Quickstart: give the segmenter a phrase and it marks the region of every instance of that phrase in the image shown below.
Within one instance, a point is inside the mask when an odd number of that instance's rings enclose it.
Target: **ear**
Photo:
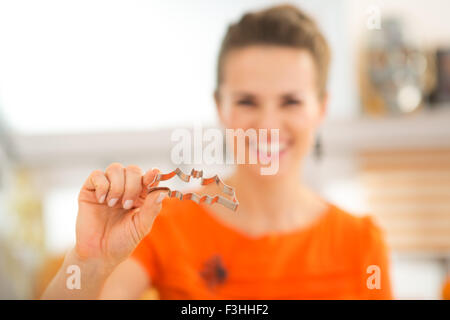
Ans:
[[[224,120],[225,120],[223,112],[224,110],[223,105],[222,107],[220,96],[219,89],[216,89],[214,92],[214,99],[216,107],[216,108],[220,122],[223,124],[225,123]]]
[[[213,92],[213,97],[215,102],[216,108],[219,109],[220,107],[220,99],[219,92],[218,90],[220,89],[215,89],[214,94]]]
[[[328,108],[329,96],[328,92],[326,92],[318,99],[320,99],[319,102],[320,111],[318,125],[320,125],[324,120],[327,113]]]

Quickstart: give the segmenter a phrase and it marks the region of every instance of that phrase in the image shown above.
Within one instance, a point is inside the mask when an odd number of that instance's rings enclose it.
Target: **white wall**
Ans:
[[[159,128],[201,121],[206,124],[215,124],[216,118],[212,95],[215,84],[215,67],[220,42],[229,23],[236,20],[247,10],[254,10],[285,1],[264,0],[224,1],[195,0],[191,1],[146,1],[88,0],[72,1],[50,0],[0,1],[0,92],[6,116],[15,130],[22,133],[73,132]],[[299,0],[294,2],[317,18],[333,48],[333,61],[330,78],[331,103],[330,117],[345,117],[355,113],[354,91],[345,25],[346,18],[344,1],[324,0]]]

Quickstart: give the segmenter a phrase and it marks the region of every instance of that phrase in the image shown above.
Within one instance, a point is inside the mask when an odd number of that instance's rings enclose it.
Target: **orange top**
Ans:
[[[391,299],[387,253],[380,230],[369,217],[355,217],[330,204],[329,209],[314,225],[304,229],[252,238],[222,223],[203,205],[171,198],[163,200],[163,208],[154,223],[152,230],[141,242],[131,256],[139,261],[148,273],[161,299]]]

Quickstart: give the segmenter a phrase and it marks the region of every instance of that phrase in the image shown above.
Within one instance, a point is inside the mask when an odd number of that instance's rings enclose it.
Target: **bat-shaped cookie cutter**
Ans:
[[[161,173],[157,174],[152,182],[147,187],[149,193],[158,190],[164,190],[168,191],[168,197],[175,197],[181,200],[192,200],[199,204],[204,202],[205,203],[211,205],[217,202],[222,205],[231,210],[236,211],[238,207],[239,203],[235,195],[234,188],[231,187],[222,182],[218,175],[208,178],[204,178],[202,170],[198,171],[193,168],[190,175],[183,173],[178,167],[174,171],[165,174]],[[174,177],[176,174],[182,181],[189,182],[191,177],[201,179],[201,185],[207,185],[214,182],[218,185],[222,192],[232,197],[231,200],[219,195],[212,196],[206,195],[199,195],[193,192],[185,193],[165,187],[159,187],[155,185],[159,182],[168,180]]]

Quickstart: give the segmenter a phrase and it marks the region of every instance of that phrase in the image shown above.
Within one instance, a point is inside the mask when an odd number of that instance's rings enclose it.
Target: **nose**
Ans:
[[[257,118],[257,123],[255,123],[255,127],[261,135],[260,129],[265,129],[267,133],[264,135],[266,138],[268,143],[270,143],[272,139],[278,140],[278,134],[274,137],[272,137],[272,129],[278,129],[281,131],[282,122],[282,118],[280,112],[275,105],[267,104],[261,107]]]
[[[273,105],[268,104],[260,108],[256,125],[256,128],[261,129],[266,129],[270,131],[270,129],[281,129],[281,118],[280,111]]]

